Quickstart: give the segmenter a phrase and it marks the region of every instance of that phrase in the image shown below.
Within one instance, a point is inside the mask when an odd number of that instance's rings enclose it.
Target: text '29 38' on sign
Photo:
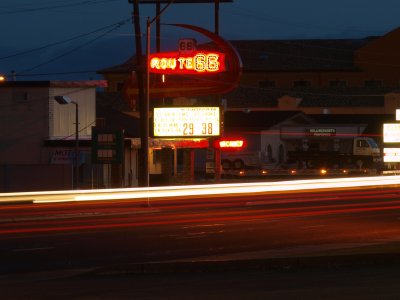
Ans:
[[[171,107],[165,108],[154,108],[154,137],[195,137],[220,136],[220,107]]]

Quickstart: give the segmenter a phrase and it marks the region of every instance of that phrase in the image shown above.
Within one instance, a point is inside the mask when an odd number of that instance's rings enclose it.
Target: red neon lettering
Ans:
[[[163,58],[153,57],[150,61],[150,69],[165,70],[169,69],[174,70],[176,67],[176,59],[172,58]]]
[[[244,143],[244,141],[242,140],[222,140],[218,142],[220,143],[219,144],[220,148],[239,148],[243,147]]]
[[[183,62],[185,62],[185,58],[178,57],[180,58],[178,58],[179,64],[179,69],[183,70],[184,68],[185,63]]]
[[[166,53],[164,57],[161,57],[162,53],[159,53],[158,56],[153,56],[150,58],[149,67],[151,72],[160,73],[167,70],[167,73],[195,73],[216,72],[220,72],[225,70],[224,59],[224,54],[210,53],[196,52],[196,54],[188,57],[184,56],[179,56],[179,53]]]

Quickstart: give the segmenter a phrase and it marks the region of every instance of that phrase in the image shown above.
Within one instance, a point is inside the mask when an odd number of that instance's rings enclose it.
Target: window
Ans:
[[[293,87],[310,87],[311,85],[310,81],[304,80],[297,80],[299,81],[294,81],[293,83]]]
[[[369,146],[368,142],[365,140],[358,140],[357,143],[357,147],[368,148]]]
[[[364,82],[364,86],[370,88],[382,87],[383,85],[382,80],[378,80],[370,79],[372,80],[367,80]]]
[[[278,157],[279,163],[283,163],[284,161],[284,147],[281,143],[279,146],[278,154],[279,152]]]
[[[347,86],[347,82],[345,80],[341,80],[335,79],[337,80],[332,80],[329,82],[329,86],[332,87],[345,87]]]
[[[260,60],[267,60],[269,56],[268,53],[264,52],[259,55]]]
[[[95,126],[101,128],[105,128],[105,119],[103,118],[96,118],[96,121]]]
[[[162,154],[161,150],[157,149],[156,148],[153,152],[153,162],[154,164],[158,164],[162,162]]]
[[[267,148],[267,157],[269,162],[271,162],[273,158],[272,148],[271,145],[268,145]]]
[[[124,83],[122,82],[117,82],[116,86],[117,90],[118,91],[122,91],[124,86]]]
[[[13,101],[16,102],[27,102],[28,100],[28,94],[27,92],[19,91],[13,91],[12,98],[13,96]]]
[[[259,83],[259,87],[263,88],[274,87],[275,87],[275,81],[270,80],[266,80],[264,81],[260,81]]]

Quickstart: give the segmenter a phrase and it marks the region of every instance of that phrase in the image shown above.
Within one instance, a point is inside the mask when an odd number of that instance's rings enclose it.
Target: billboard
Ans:
[[[399,143],[400,141],[400,123],[386,123],[384,124],[383,125],[383,141],[386,143]]]
[[[400,121],[400,109],[396,109],[396,121]]]
[[[172,97],[182,97],[221,94],[228,93],[238,86],[242,71],[242,64],[241,59],[236,50],[230,43],[214,33],[200,27],[186,24],[168,24],[174,26],[194,31],[203,35],[212,40],[213,48],[208,49],[197,50],[196,42],[192,38],[186,39],[181,39],[178,45],[178,51],[172,52],[162,52],[149,54],[146,68],[149,73],[149,98]],[[134,103],[139,94],[137,75],[133,72],[130,77],[124,82],[123,93],[127,100]],[[160,74],[164,76],[165,80],[157,80],[155,76],[160,76]]]
[[[221,119],[220,107],[155,107],[153,113],[153,124],[154,128],[153,133],[154,137],[203,137],[220,136],[220,117]]]
[[[233,138],[226,137],[218,139],[214,143],[214,147],[217,149],[221,149],[221,151],[236,151],[244,149],[247,145],[247,141],[243,138]]]
[[[122,163],[123,159],[124,134],[123,130],[119,130],[113,131],[101,129],[92,126],[92,163],[97,164],[118,164]]]
[[[400,148],[384,148],[384,152],[383,161],[386,162],[400,162]]]
[[[225,71],[225,56],[223,53],[202,51],[194,51],[191,53],[170,52],[162,53],[157,53],[150,55],[149,62],[149,71],[153,73],[166,74],[198,74],[217,73]]]

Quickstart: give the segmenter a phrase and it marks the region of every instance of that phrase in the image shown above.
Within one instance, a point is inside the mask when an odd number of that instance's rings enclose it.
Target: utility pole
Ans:
[[[140,124],[141,132],[140,136],[141,140],[141,145],[139,153],[139,186],[145,187],[149,187],[149,153],[149,148],[148,137],[145,129],[148,122],[147,113],[147,109],[145,93],[145,71],[147,67],[145,65],[145,61],[143,57],[142,49],[141,32],[140,23],[139,0],[128,0],[128,2],[133,4],[133,20],[135,36],[137,73],[136,75],[138,86],[138,91],[140,118]]]
[[[80,184],[79,173],[79,163],[80,159],[79,146],[79,112],[78,103],[74,101],[70,101],[75,105],[75,189],[79,189]]]
[[[214,148],[214,168],[215,182],[220,182],[221,178],[221,149],[213,146]],[[214,31],[216,35],[219,35],[219,0],[214,0],[214,23],[215,28]],[[219,107],[220,105],[221,107],[221,97],[220,95],[216,95],[216,101]],[[224,110],[221,111],[221,116],[223,116]],[[223,131],[222,130],[221,135],[223,135]]]
[[[161,50],[161,40],[160,42],[161,34],[161,29],[160,18],[157,18],[156,23],[156,52],[160,52]],[[161,13],[161,7],[160,0],[157,0],[156,5],[156,16],[159,16]]]
[[[150,91],[150,77],[148,67],[148,62],[150,51],[150,28],[153,23],[156,22],[156,45],[157,51],[160,51],[160,16],[175,0],[168,0],[166,5],[161,9],[161,5],[162,0],[156,0],[156,16],[152,19],[147,18],[146,39],[146,58],[144,59],[142,52],[142,46],[140,25],[139,0],[128,0],[128,2],[133,4],[133,21],[135,34],[137,75],[138,92],[140,117],[140,128],[141,146],[139,154],[139,186],[147,187],[150,185],[149,174],[149,113]],[[219,4],[221,0],[214,0],[215,10],[215,33],[219,35]],[[220,172],[216,172],[216,177],[220,178]]]
[[[215,34],[219,35],[219,2],[220,2],[219,0],[215,0],[214,4],[215,10],[214,14],[215,18]]]

